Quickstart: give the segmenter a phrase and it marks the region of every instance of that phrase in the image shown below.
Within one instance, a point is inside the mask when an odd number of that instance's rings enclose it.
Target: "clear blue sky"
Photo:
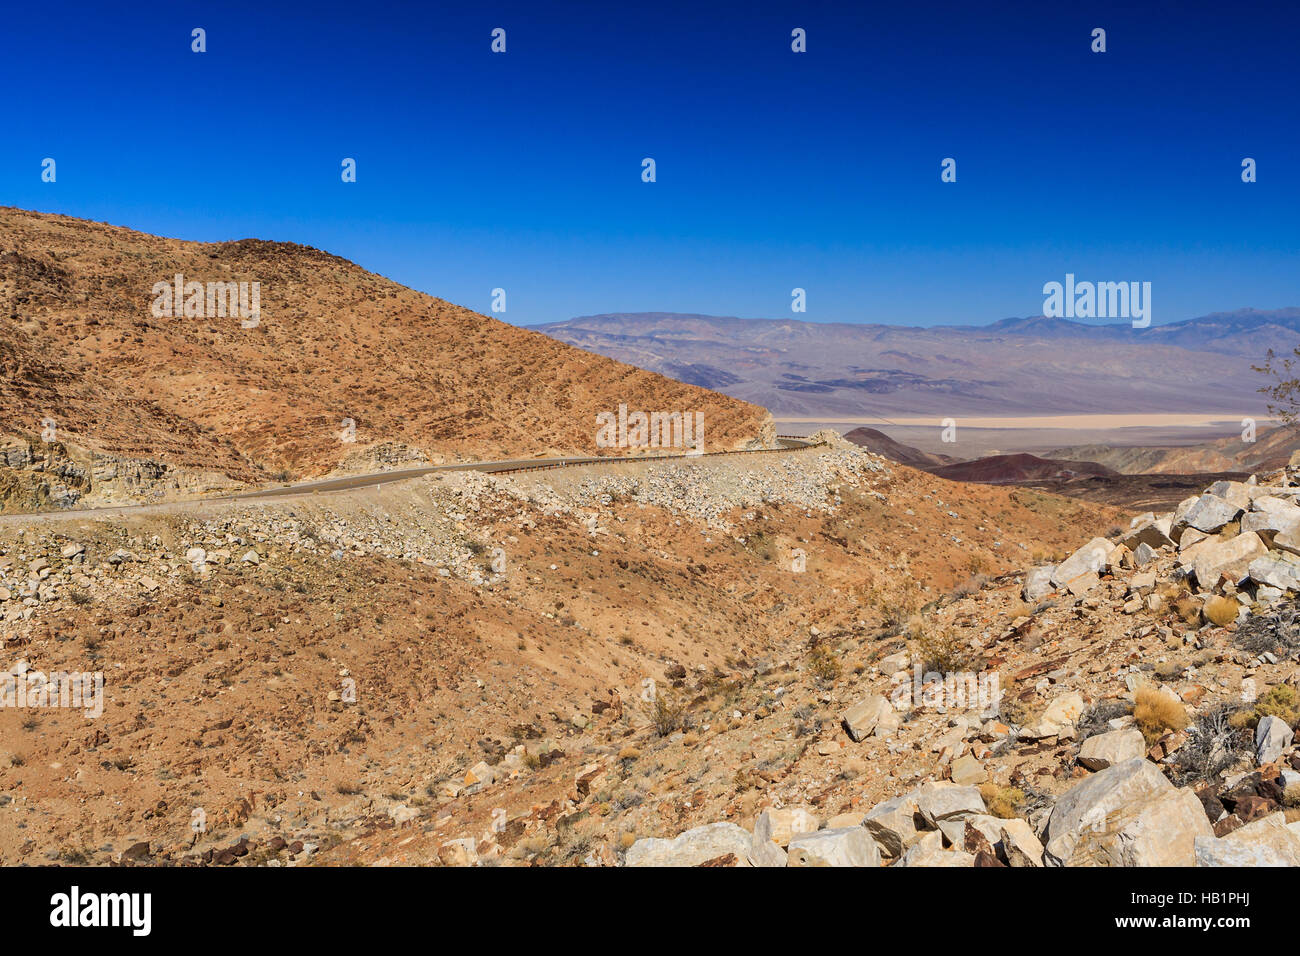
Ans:
[[[526,325],[597,312],[657,310],[788,318],[792,287],[808,289],[808,320],[981,324],[1042,310],[1042,284],[1072,271],[1081,279],[1151,281],[1156,324],[1224,309],[1300,305],[1300,110],[1295,58],[1300,17],[1291,3],[1088,3],[969,4],[673,3],[205,3],[8,4],[0,31],[0,74],[6,94],[0,154],[0,203],[85,217],[186,239],[217,240],[254,236],[320,246],[406,284],[486,313],[494,286],[508,290],[508,320]],[[489,52],[492,28],[507,29],[507,53]],[[792,28],[807,29],[808,53],[790,52]],[[1258,183],[1241,183],[1242,158],[1258,160]],[[357,158],[358,182],[340,182],[342,158]],[[957,159],[957,183],[940,183],[942,158]],[[1107,29],[1107,53],[1089,51],[1094,26]],[[42,158],[57,159],[57,183],[40,182]],[[207,53],[191,53],[191,28],[207,30]],[[656,158],[658,182],[641,182],[641,159]]]

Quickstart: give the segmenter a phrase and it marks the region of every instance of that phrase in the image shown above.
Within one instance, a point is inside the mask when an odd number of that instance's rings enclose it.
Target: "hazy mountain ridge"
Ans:
[[[1011,415],[1142,412],[1220,412],[1233,415],[1263,415],[1266,403],[1257,391],[1263,378],[1251,369],[1269,348],[1288,353],[1300,338],[1300,307],[1271,310],[1241,309],[1138,330],[1127,324],[1096,325],[1046,317],[1009,318],[988,326],[940,326],[921,328],[877,324],[815,323],[791,319],[753,319],[672,313],[616,313],[581,317],[534,327],[564,342],[766,406],[779,416],[940,414],[945,415]]]

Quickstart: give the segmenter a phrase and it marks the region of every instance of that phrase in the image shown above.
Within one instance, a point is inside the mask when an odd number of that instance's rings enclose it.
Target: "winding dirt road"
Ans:
[[[166,510],[236,501],[253,502],[302,495],[310,495],[380,486],[438,472],[475,471],[490,473],[508,473],[597,464],[641,463],[688,459],[695,460],[770,452],[791,451],[814,446],[814,442],[791,436],[779,436],[777,448],[697,454],[629,457],[574,456],[554,458],[504,460],[428,466],[359,475],[322,479],[271,488],[254,489],[234,494],[177,501],[103,506],[92,508],[10,514],[0,516],[0,522],[49,518],[116,515],[166,509]]]

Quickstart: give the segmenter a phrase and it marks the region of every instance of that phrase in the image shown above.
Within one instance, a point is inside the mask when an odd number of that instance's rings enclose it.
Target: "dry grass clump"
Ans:
[[[1184,623],[1195,626],[1199,625],[1201,621],[1201,606],[1191,594],[1186,594],[1173,602],[1173,610]]]
[[[1218,626],[1223,627],[1233,623],[1237,618],[1240,605],[1236,600],[1223,596],[1214,596],[1207,601],[1204,608],[1204,614],[1207,620]]]
[[[1184,730],[1188,725],[1189,721],[1185,706],[1179,700],[1168,693],[1151,686],[1142,686],[1136,692],[1133,713],[1137,724],[1148,744],[1153,744],[1167,732]]]
[[[1020,809],[1026,801],[1026,794],[1021,789],[1014,787],[1005,787],[990,783],[981,784],[979,789],[989,813],[994,816],[1003,819],[1012,819],[1018,817]]]

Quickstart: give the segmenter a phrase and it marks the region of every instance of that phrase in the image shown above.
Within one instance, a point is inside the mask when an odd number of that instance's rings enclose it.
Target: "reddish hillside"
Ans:
[[[702,412],[707,450],[733,449],[772,431],[765,409],[607,359],[401,286],[331,254],[300,245],[248,239],[221,243],[188,242],[66,217],[0,207],[0,386],[0,444],[17,439],[40,451],[42,418],[56,422],[58,440],[73,448],[148,460],[250,480],[323,474],[368,448],[396,448],[392,454],[440,459],[534,456],[553,452],[595,454],[595,416],[625,403],[633,410]],[[247,328],[237,317],[156,316],[156,283],[172,283],[177,273],[197,283],[260,283],[260,319]],[[355,421],[355,442],[340,441],[346,418]]]

